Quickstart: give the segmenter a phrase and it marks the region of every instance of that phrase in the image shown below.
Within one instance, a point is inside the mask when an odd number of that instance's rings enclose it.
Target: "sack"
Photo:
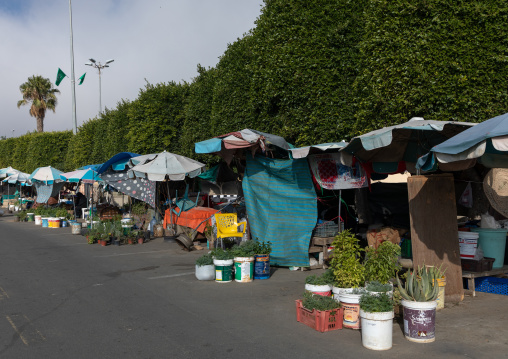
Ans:
[[[495,220],[493,216],[488,213],[486,213],[481,215],[481,222],[480,227],[483,228],[490,228],[494,229],[499,228],[501,227],[499,223]]]
[[[378,248],[380,244],[386,241],[389,241],[395,244],[399,244],[401,240],[399,231],[396,229],[388,227],[378,229],[372,229],[367,231],[367,237],[368,245],[376,249]]]

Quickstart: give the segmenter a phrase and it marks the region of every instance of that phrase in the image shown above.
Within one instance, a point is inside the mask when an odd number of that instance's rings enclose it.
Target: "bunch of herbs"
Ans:
[[[304,295],[302,302],[303,307],[309,310],[313,310],[315,309],[321,311],[332,310],[340,308],[340,303],[336,301],[330,297],[317,295],[313,295],[307,291]]]
[[[364,293],[360,298],[360,307],[363,311],[371,313],[380,312],[389,312],[393,310],[393,300],[385,293],[376,294],[368,293]]]

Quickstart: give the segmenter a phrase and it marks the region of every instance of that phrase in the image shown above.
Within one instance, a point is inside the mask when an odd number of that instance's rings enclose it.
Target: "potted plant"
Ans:
[[[232,281],[233,265],[234,261],[233,260],[234,256],[232,252],[227,249],[225,250],[221,248],[217,248],[211,251],[216,272],[215,281],[218,282],[223,283]]]
[[[254,279],[268,279],[270,276],[270,254],[272,251],[272,245],[270,241],[264,242],[266,241],[260,241],[256,238],[257,247],[256,252],[254,256],[255,260],[254,267]]]
[[[376,294],[384,293],[391,297],[393,296],[393,284],[389,283],[384,284],[376,280],[374,280],[367,283],[366,284],[365,289],[369,292]]]
[[[365,271],[365,280],[368,282],[373,281],[377,281],[383,284],[389,283],[389,282],[401,268],[398,262],[398,259],[401,253],[401,249],[400,246],[389,241],[382,242],[378,248],[370,247],[366,247],[365,252],[365,259],[364,263]]]
[[[438,278],[436,272],[428,269],[425,265],[408,273],[404,286],[397,274],[397,281],[399,292],[402,297],[403,315],[404,323],[409,323],[403,327],[405,336],[409,341],[422,343],[426,343],[435,341],[435,316],[437,304],[436,300],[439,294],[439,287],[437,283]]]
[[[205,254],[196,260],[196,266],[195,275],[198,280],[215,280],[215,267],[213,261],[212,254]]]
[[[234,259],[235,277],[235,281],[244,283],[248,282],[252,282],[254,275],[254,256],[258,248],[258,244],[254,241],[250,240],[234,246],[231,249]]]
[[[297,321],[301,322],[318,331],[325,332],[333,330],[342,329],[342,323],[343,309],[341,308],[341,304],[335,301],[330,297],[316,295],[306,292],[304,295],[303,300],[296,300]]]
[[[86,237],[87,239],[88,244],[93,244],[97,242],[99,240],[100,236],[98,230],[99,229],[91,228],[93,229],[89,229]]]
[[[360,329],[359,306],[360,295],[352,292],[353,288],[357,288],[364,285],[365,269],[361,262],[361,254],[363,250],[360,246],[356,237],[348,229],[341,232],[337,235],[332,243],[334,249],[331,255],[330,266],[334,276],[334,289],[333,287],[334,298],[339,300],[342,304],[344,309],[344,319],[343,326],[347,328],[356,329]]]
[[[392,299],[385,293],[374,294],[367,292],[360,297],[360,311],[362,334],[362,343],[364,347],[374,350],[386,350],[392,348],[392,342],[393,320],[394,316],[393,303]]]
[[[15,222],[22,222],[26,220],[27,215],[26,211],[20,211],[16,213],[14,219]]]
[[[305,290],[314,294],[325,296],[331,296],[331,291],[333,283],[333,272],[330,270],[326,270],[321,276],[313,275],[308,276],[305,281]]]
[[[439,289],[439,293],[437,299],[436,298],[437,304],[436,310],[444,309],[445,299],[445,293],[446,279],[445,275],[446,269],[442,271],[442,265],[439,267],[431,266],[427,266],[428,270],[429,271],[432,278],[436,278]],[[435,282],[432,283],[435,284]]]
[[[207,248],[209,249],[213,249],[215,246],[215,240],[213,231],[213,227],[210,224],[208,220],[205,224],[204,232],[203,233],[205,237],[207,240]]]

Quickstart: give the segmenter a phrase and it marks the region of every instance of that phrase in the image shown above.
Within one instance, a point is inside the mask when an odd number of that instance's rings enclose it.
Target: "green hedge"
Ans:
[[[0,140],[0,167],[11,166],[29,172],[40,166],[52,165],[62,170],[71,170],[84,165],[104,162],[117,152],[128,151],[143,154],[165,150],[209,162],[216,160],[209,156],[194,155],[194,143],[221,134],[246,128],[251,128],[280,135],[297,146],[342,140],[378,128],[404,122],[416,115],[428,119],[479,122],[506,112],[508,93],[504,81],[508,74],[508,3],[503,1],[395,0],[267,0],[254,29],[229,45],[215,67],[206,69],[197,65],[197,76],[192,82],[147,84],[133,101],[121,100],[115,109],[107,109],[99,116],[84,123],[75,137],[69,131],[38,134],[30,133],[24,136]]]

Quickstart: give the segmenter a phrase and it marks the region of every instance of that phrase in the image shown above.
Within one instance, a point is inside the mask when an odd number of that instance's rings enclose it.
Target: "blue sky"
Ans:
[[[263,0],[72,0],[75,79],[87,72],[84,83],[80,86],[76,85],[76,102],[78,126],[89,119],[95,117],[99,110],[99,80],[97,70],[85,65],[89,58],[104,62],[109,59],[115,60],[102,74],[102,107],[114,108],[121,99],[134,100],[146,83],[145,79],[151,83],[191,81],[197,74],[196,70],[198,63],[206,67],[215,66],[228,45],[252,29],[261,12]],[[69,77],[71,73],[69,14],[69,0],[0,0],[0,114],[0,135],[9,137],[21,135],[36,130],[36,120],[28,115],[28,106],[18,109],[15,103],[22,98],[18,87],[33,75],[42,75],[54,82],[59,66]],[[57,88],[62,92],[58,97],[57,113],[47,112],[45,122],[45,132],[72,129],[71,94],[71,81],[66,77]]]

